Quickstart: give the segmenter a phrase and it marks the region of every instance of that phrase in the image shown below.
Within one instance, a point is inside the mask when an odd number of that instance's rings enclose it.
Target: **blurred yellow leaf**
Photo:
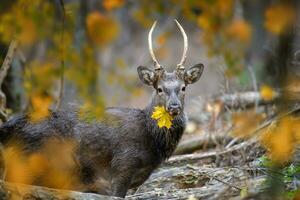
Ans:
[[[27,162],[28,167],[30,172],[36,176],[40,176],[44,174],[49,167],[47,158],[40,153],[35,153],[31,155],[30,155]]]
[[[263,85],[260,89],[260,94],[263,100],[268,101],[270,101],[275,97],[276,93],[271,87],[267,85]]]
[[[80,107],[79,116],[79,117],[88,121],[91,121],[97,119],[99,120],[103,118],[105,114],[105,109],[103,105],[104,105],[103,99],[99,97],[96,101],[92,101],[91,99],[86,99],[84,105]]]
[[[62,141],[56,138],[51,138],[43,145],[42,152],[44,158],[48,158],[45,166],[49,166],[46,172],[43,177],[43,185],[50,187],[58,188],[63,189],[72,189],[77,183],[79,177],[76,177],[74,173],[74,169],[76,169],[76,163],[73,156],[77,143],[72,140],[68,140]],[[61,148],[56,148],[59,146]]]
[[[157,58],[160,60],[162,60],[166,58],[170,52],[168,48],[165,46],[163,46],[157,49]]]
[[[32,174],[29,173],[29,170],[26,164],[26,160],[22,152],[22,150],[19,146],[15,145],[14,147],[9,147],[4,149],[3,154],[5,162],[6,175],[5,178],[6,181],[14,182],[18,183],[29,184],[31,183],[33,179]]]
[[[226,15],[231,12],[233,7],[233,2],[235,1],[231,0],[217,0],[216,3],[217,8],[218,12],[222,15],[222,14],[226,14]]]
[[[146,13],[145,13],[143,9],[137,9],[133,14],[133,18],[139,23],[145,27],[147,27],[147,28],[151,26],[152,25],[154,20],[148,17]]]
[[[151,117],[152,118],[156,120],[157,120],[158,124],[158,125],[160,128],[165,127],[169,129],[171,127],[173,118],[166,110],[163,106],[156,106],[154,109],[154,110]]]
[[[74,189],[79,185],[78,178],[78,174],[75,173],[78,166],[77,166],[73,156],[77,143],[72,140],[61,140],[57,138],[48,138],[46,143],[42,144],[39,150],[31,154],[24,153],[22,146],[19,141],[11,141],[10,146],[4,149],[3,153],[6,166],[6,173],[5,180],[11,182],[16,182],[26,184],[39,184],[48,187],[63,189]],[[61,148],[56,148],[59,146]]]
[[[246,22],[247,21],[241,20],[234,20],[227,28],[227,30],[226,30],[229,36],[233,38],[237,38],[238,40],[242,42],[247,43],[249,42],[251,38],[252,30],[251,25]]]
[[[169,32],[165,32],[161,34],[157,37],[157,41],[159,45],[163,45],[167,42],[166,41],[170,34]]]
[[[267,148],[271,158],[274,162],[279,163],[283,163],[289,160],[293,152],[295,145],[296,142],[295,137],[295,131],[293,128],[294,123],[293,122],[290,118],[286,117],[279,121],[277,125],[270,128],[265,132],[263,134],[261,140],[263,145]]]
[[[36,27],[32,20],[28,19],[20,19],[20,31],[18,39],[19,39],[21,43],[25,45],[29,45],[35,42],[37,38],[37,34]]]
[[[123,6],[124,2],[124,0],[104,0],[103,3],[103,7],[107,10],[112,10],[120,7]]]
[[[211,25],[209,17],[205,15],[201,15],[197,18],[197,22],[199,26],[205,30],[209,30],[211,27]]]
[[[279,34],[283,32],[287,28],[295,21],[295,9],[289,5],[281,4],[279,4],[277,5],[270,6],[266,11],[265,14],[265,21],[264,25],[267,30],[274,34]]]
[[[265,117],[263,114],[260,114],[253,111],[248,111],[250,112],[245,112],[233,113],[232,116],[232,121],[234,128],[232,134],[237,137],[251,137],[251,135],[262,121]]]
[[[100,14],[100,13],[95,11],[89,14],[86,19],[87,31],[90,39],[94,42],[99,45],[104,45],[110,42],[116,38],[118,34],[119,30],[119,26],[115,20],[105,15]]]
[[[28,90],[26,91],[33,94],[33,90],[37,93],[41,94],[48,90],[54,85],[54,81],[56,80],[59,68],[52,63],[54,62],[40,62],[34,61],[29,64],[29,67],[25,69],[25,78],[24,87]],[[44,78],[46,74],[47,78]]]
[[[34,122],[38,121],[48,116],[49,114],[49,106],[50,106],[52,102],[52,98],[48,96],[36,95],[35,95],[31,97],[32,109],[29,115],[31,120]]]

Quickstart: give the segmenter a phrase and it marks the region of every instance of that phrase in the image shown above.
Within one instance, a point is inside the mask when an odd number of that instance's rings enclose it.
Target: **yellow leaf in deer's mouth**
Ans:
[[[163,106],[156,106],[154,109],[154,110],[151,117],[152,118],[158,121],[157,122],[157,123],[160,128],[165,127],[169,129],[171,127],[173,118],[166,110]]]

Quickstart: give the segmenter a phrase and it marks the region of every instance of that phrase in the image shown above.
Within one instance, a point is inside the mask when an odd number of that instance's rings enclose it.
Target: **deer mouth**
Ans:
[[[174,117],[180,114],[181,110],[180,112],[180,109],[172,109],[168,111],[169,114],[173,117]]]

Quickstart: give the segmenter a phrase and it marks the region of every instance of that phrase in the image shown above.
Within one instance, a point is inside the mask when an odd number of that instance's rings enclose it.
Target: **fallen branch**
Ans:
[[[216,143],[229,142],[231,138],[228,134],[222,134],[218,133],[220,134],[216,134],[209,136],[209,134],[204,134],[197,136],[192,137],[181,142],[180,142],[173,155],[178,155],[182,154],[191,153],[195,151],[196,150],[201,149],[205,147],[208,148],[214,146],[216,146]]]
[[[257,102],[257,105],[265,105],[273,103],[279,97],[279,93],[277,93],[271,101],[266,101],[264,100],[259,92],[250,91],[248,92],[243,92],[232,94],[225,94],[220,96],[216,96],[212,98],[215,99],[212,101],[216,102],[220,102],[225,106],[229,108],[234,108],[234,109],[238,108],[242,108],[251,107],[255,106]]]
[[[0,181],[0,199],[47,199],[64,200],[68,199],[77,200],[88,200],[92,199],[95,200],[121,200],[121,198],[114,197],[95,194],[89,193],[83,193],[74,191],[60,190],[43,187],[37,186],[27,185],[21,184],[11,183]]]
[[[169,165],[173,165],[183,163],[187,164],[204,159],[211,158],[215,158],[218,156],[230,153],[236,151],[240,150],[249,146],[253,145],[256,141],[257,140],[253,139],[251,140],[242,142],[223,151],[215,151],[203,153],[198,153],[183,155],[179,155],[171,157],[164,165],[169,166]]]

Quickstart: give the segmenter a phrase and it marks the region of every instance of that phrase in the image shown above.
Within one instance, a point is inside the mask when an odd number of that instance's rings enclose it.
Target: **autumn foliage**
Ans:
[[[5,162],[5,169],[4,180],[11,182],[21,183],[28,184],[36,184],[53,188],[68,189],[75,189],[79,186],[78,177],[78,167],[75,160],[73,155],[76,147],[76,143],[70,140],[66,141],[61,140],[54,138],[46,142],[36,153],[25,153],[23,147],[19,142],[13,141],[10,146],[4,149],[3,154]]]
[[[173,33],[170,25],[175,18],[180,20],[188,32],[194,32],[188,43],[196,43],[200,48],[195,50],[197,59],[203,56],[208,60],[207,69],[223,69],[222,74],[227,82],[223,84],[225,92],[239,90],[256,89],[264,103],[274,103],[269,113],[282,115],[287,99],[296,99],[299,92],[299,79],[294,73],[282,83],[276,79],[272,81],[273,76],[267,74],[276,71],[272,61],[277,62],[280,57],[273,58],[273,42],[277,44],[283,36],[290,35],[297,21],[297,8],[288,1],[273,1],[266,3],[255,17],[251,16],[252,1],[219,0],[159,1],[142,0],[138,1],[114,0],[96,1],[90,5],[85,1],[66,1],[63,8],[53,1],[37,0],[32,1],[16,0],[0,14],[0,44],[7,47],[13,39],[20,42],[14,62],[23,66],[18,72],[21,80],[20,90],[24,91],[19,100],[24,105],[16,111],[28,112],[32,123],[40,121],[49,115],[51,109],[56,109],[56,105],[60,101],[59,90],[65,87],[64,93],[74,93],[80,106],[80,116],[85,119],[87,115],[90,120],[101,119],[105,112],[105,107],[113,102],[126,102],[133,97],[146,95],[137,81],[135,66],[131,65],[149,64],[146,39],[143,43],[143,53],[138,49],[136,40],[131,41],[129,35],[142,34],[146,37],[146,33],[155,20],[161,21],[163,25],[154,40],[158,59],[167,58],[172,50],[167,44]],[[8,181],[33,184],[39,179],[45,186],[71,189],[78,187],[77,177],[72,174],[77,165],[71,157],[76,146],[72,141],[63,142],[51,139],[38,153],[24,154],[22,146],[18,144],[11,148],[4,149],[7,171],[4,179]],[[299,120],[296,116],[287,116],[276,119],[269,127],[259,130],[260,126],[270,119],[266,110],[259,109],[257,104],[254,109],[241,109],[235,112],[230,112],[230,117],[224,120],[232,125],[231,136],[241,139],[258,138],[258,142],[263,146],[274,166],[280,166],[290,162],[300,141]],[[152,117],[160,128],[171,128],[173,118],[164,107],[155,107]],[[207,110],[213,118],[218,118],[226,108],[220,102],[213,104],[207,104]],[[270,44],[259,47],[267,49],[267,53],[256,55],[257,41],[261,43],[260,36]],[[113,52],[117,49],[130,55],[128,61]],[[129,46],[136,51],[129,51],[122,46]],[[114,64],[107,64],[107,57],[112,60]],[[125,14],[128,20],[121,20]],[[61,99],[66,104],[69,99]],[[60,151],[55,147],[60,145]],[[119,90],[114,90],[115,85]],[[280,95],[280,100],[275,99]]]

